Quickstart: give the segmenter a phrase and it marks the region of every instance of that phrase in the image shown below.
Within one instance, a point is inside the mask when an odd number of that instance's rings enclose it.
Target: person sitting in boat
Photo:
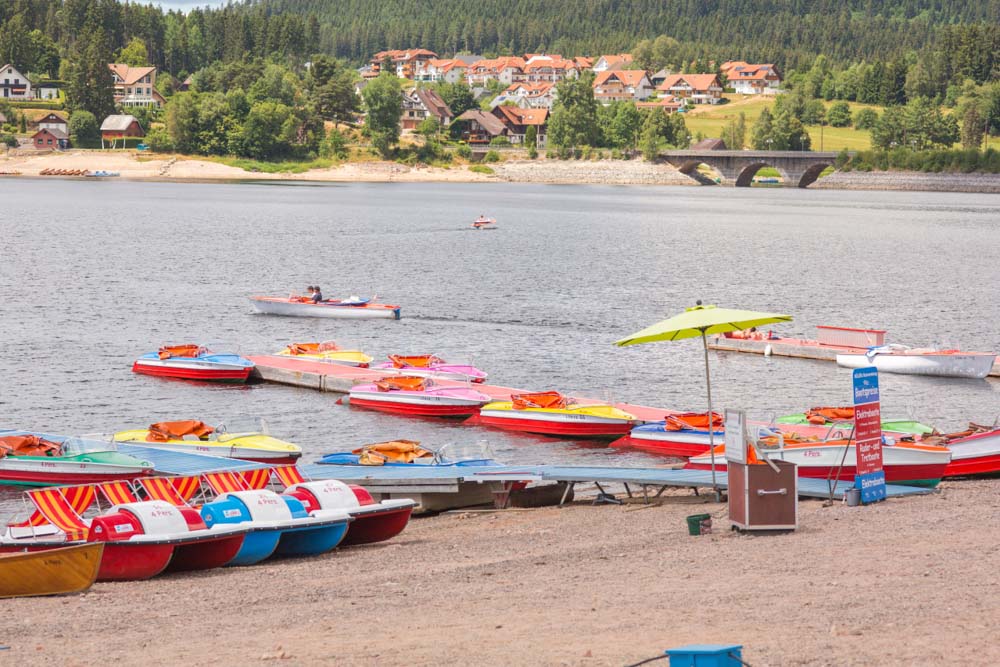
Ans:
[[[314,304],[323,301],[323,298],[320,286],[318,285],[312,288],[311,299]]]

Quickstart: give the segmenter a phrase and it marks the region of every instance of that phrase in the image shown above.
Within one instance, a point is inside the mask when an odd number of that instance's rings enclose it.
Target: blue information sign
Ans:
[[[886,487],[884,471],[880,471],[864,474],[855,475],[855,486],[860,489],[861,495],[861,502],[866,504],[883,500],[886,498]]]
[[[886,495],[882,453],[882,441],[878,371],[873,367],[854,369],[853,376],[853,383],[855,422],[854,441],[856,452],[856,467],[855,484],[860,490],[862,503],[868,503],[884,500]]]
[[[854,405],[879,402],[880,398],[879,393],[878,372],[875,367],[856,368],[853,372]]]

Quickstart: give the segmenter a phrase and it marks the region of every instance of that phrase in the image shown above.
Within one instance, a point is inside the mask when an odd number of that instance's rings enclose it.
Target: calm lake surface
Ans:
[[[280,386],[214,387],[133,375],[133,359],[168,342],[225,341],[244,354],[276,352],[289,342],[335,339],[382,359],[389,353],[431,353],[486,369],[494,383],[539,390],[551,389],[679,409],[705,409],[702,347],[695,341],[615,348],[612,342],[702,300],[722,306],[791,313],[796,321],[777,328],[781,334],[813,337],[815,324],[886,328],[893,342],[1000,351],[1000,195],[707,188],[433,184],[197,184],[47,180],[0,181],[0,426],[66,433],[110,432],[160,421],[196,418],[212,424],[235,415],[263,416],[276,436],[301,444],[308,462],[320,454],[393,438],[411,438],[435,447],[448,442],[487,440],[504,461],[628,465],[656,459],[597,445],[506,434],[447,422],[409,419],[339,406],[336,395]],[[744,408],[761,417],[850,402],[850,371],[826,362],[712,353],[715,406]],[[991,423],[1000,411],[1000,383],[886,375],[882,379],[883,413],[956,429],[969,420]],[[245,297],[257,293],[286,294],[318,282],[327,297],[373,294],[402,306],[402,321],[334,321],[258,315]],[[468,229],[481,212],[497,218],[500,228],[487,233]]]

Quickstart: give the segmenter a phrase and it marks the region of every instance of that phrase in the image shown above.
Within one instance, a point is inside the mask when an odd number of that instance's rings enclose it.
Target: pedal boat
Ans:
[[[63,547],[42,552],[33,552],[0,554],[0,598],[39,596],[78,593],[89,589],[96,579],[101,561],[104,545],[99,542]]]
[[[787,430],[795,433],[813,435],[822,435],[825,429],[839,430],[848,433],[854,426],[854,408],[850,406],[844,407],[814,407],[803,413],[782,416],[775,420],[779,428],[794,427]],[[914,420],[896,419],[881,419],[882,432],[897,438],[908,436],[925,435],[934,432],[934,428]],[[812,431],[797,427],[815,427]]]
[[[335,480],[298,482],[286,488],[283,495],[298,499],[309,513],[336,511],[346,511],[352,519],[342,544],[344,546],[366,544],[385,541],[399,535],[407,526],[416,502],[406,498],[386,499],[377,503],[368,491],[362,487]]]
[[[928,348],[911,348],[904,345],[892,344],[873,348],[862,354],[836,354],[836,361],[839,367],[858,368],[873,366],[882,372],[943,377],[983,379],[990,373],[996,358],[995,353],[975,352],[963,352],[959,350],[940,350]]]
[[[333,318],[346,319],[400,319],[400,306],[376,303],[371,299],[354,296],[341,300],[326,300],[315,303],[308,297],[294,295],[289,297],[259,296],[251,296],[250,300],[258,311],[267,314],[301,317]]]
[[[437,387],[431,378],[407,376],[393,376],[379,379],[376,383],[356,385],[350,389],[348,401],[349,405],[376,410],[407,415],[446,417],[467,417],[478,413],[480,407],[492,399],[488,396],[470,388],[460,387]]]
[[[821,440],[799,439],[794,436],[770,436],[761,439],[760,451],[769,458],[795,463],[798,467],[798,475],[802,477],[853,481],[856,474],[855,440]],[[952,454],[949,448],[901,441],[882,446],[883,466],[887,483],[935,488],[945,475],[946,469],[951,460]],[[711,470],[711,456],[706,453],[690,459],[685,469]],[[715,470],[726,470],[725,444],[715,447]]]
[[[141,374],[191,380],[234,383],[245,383],[254,367],[253,362],[234,353],[216,353],[203,346],[191,344],[189,345],[167,346],[162,347],[156,352],[147,353],[135,361],[132,368],[133,372]]]
[[[1000,428],[995,424],[991,427],[970,423],[967,429],[960,432],[944,434],[936,433],[925,436],[919,441],[924,444],[932,444],[947,447],[952,453],[951,461],[945,469],[945,478],[962,476],[985,475],[992,475],[1000,473]]]
[[[153,464],[118,452],[114,442],[102,441],[21,431],[0,431],[0,484],[31,486],[44,486],[82,484],[116,480],[130,480],[151,474],[153,470]]]
[[[97,577],[98,581],[137,580],[148,579],[164,571],[189,571],[210,569],[228,564],[239,552],[248,529],[240,525],[219,525],[209,529],[197,511],[191,508],[179,508],[159,500],[126,503],[114,506],[91,519],[84,519],[75,512],[62,494],[83,487],[70,487],[66,489],[51,488],[29,492],[29,498],[47,519],[56,514],[62,527],[49,523],[34,526],[32,521],[8,526],[4,535],[0,536],[0,553],[43,551],[93,542],[104,542],[104,549]]]
[[[240,525],[250,528],[241,548],[229,565],[252,565],[275,555],[286,556],[308,556],[326,553],[337,547],[347,534],[349,524],[353,519],[346,509],[324,509],[307,511],[301,500],[291,495],[282,495],[266,489],[236,491],[222,494],[200,508],[201,517],[209,528],[219,525]]]
[[[636,417],[610,405],[580,403],[557,392],[548,392],[517,394],[512,396],[512,400],[492,402],[482,406],[478,423],[503,429],[545,435],[578,438],[603,438],[626,435],[637,422]]]
[[[291,343],[276,355],[311,361],[318,361],[353,367],[368,368],[373,358],[359,350],[342,350],[333,340],[317,343]]]
[[[497,228],[497,221],[493,218],[489,218],[481,216],[471,223],[471,228],[478,230],[488,230]]]
[[[113,439],[118,442],[132,442],[159,449],[210,455],[277,465],[293,463],[302,456],[301,448],[294,444],[277,439],[268,434],[266,423],[262,419],[248,418],[224,422],[215,427],[196,420],[163,422],[152,424],[149,428],[122,431],[114,434]]]
[[[356,465],[398,467],[431,466],[499,466],[488,446],[480,445],[445,445],[436,451],[421,447],[419,442],[407,440],[395,440],[367,445],[348,452],[338,452],[325,455],[316,463],[332,465]]]
[[[487,374],[471,365],[450,364],[435,355],[416,355],[412,356],[396,355],[389,355],[389,361],[378,364],[374,368],[378,370],[385,370],[396,371],[409,376],[426,377],[476,383],[483,383],[487,378]]]

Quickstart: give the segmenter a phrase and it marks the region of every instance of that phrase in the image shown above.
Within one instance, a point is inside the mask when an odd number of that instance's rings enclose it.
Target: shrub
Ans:
[[[456,150],[456,154],[461,157],[468,160],[471,156],[471,148],[466,144],[460,144]]]
[[[533,145],[529,145],[528,152],[527,151],[528,158],[533,160],[537,158],[538,154],[537,148]]]
[[[491,139],[490,144],[492,146],[498,146],[503,147],[512,145],[509,138],[502,136],[498,136]]]
[[[18,147],[18,141],[15,135],[11,134],[0,134],[0,145],[11,147]]]
[[[501,157],[498,152],[494,150],[489,150],[486,154],[483,159],[484,162],[489,163],[496,163],[501,161]]]
[[[145,143],[149,146],[150,150],[157,152],[169,152],[174,150],[173,141],[166,129],[162,127],[154,127],[148,133],[145,139]]]
[[[469,168],[470,171],[483,174],[490,175],[494,174],[495,172],[492,168],[482,165],[471,165]]]
[[[879,115],[875,110],[868,108],[862,108],[854,116],[853,122],[855,129],[864,130],[868,130],[873,128],[879,119]]]
[[[100,127],[94,115],[88,111],[82,110],[77,110],[71,116],[69,120],[69,128],[73,144],[79,147],[92,147],[99,146],[101,137],[100,132]]]

